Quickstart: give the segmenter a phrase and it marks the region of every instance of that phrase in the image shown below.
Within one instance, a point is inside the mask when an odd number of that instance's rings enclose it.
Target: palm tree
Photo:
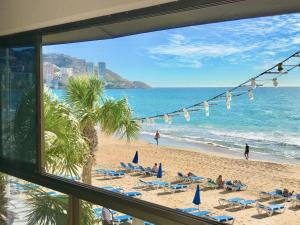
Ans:
[[[132,111],[129,106],[126,99],[117,100],[107,99],[102,96],[104,88],[102,81],[95,76],[83,75],[70,78],[67,87],[67,94],[66,98],[67,102],[71,107],[74,113],[79,121],[82,134],[85,138],[88,144],[89,150],[89,155],[85,164],[83,167],[82,176],[83,183],[91,184],[91,172],[94,159],[94,154],[97,149],[98,139],[96,125],[99,124],[102,132],[108,135],[118,134],[122,137],[126,136],[128,141],[137,136],[139,132],[140,127],[133,119]]]
[[[62,175],[67,175],[78,176],[78,168],[83,166],[88,156],[88,146],[85,140],[81,134],[79,123],[68,107],[64,104],[58,101],[47,89],[44,94],[44,124],[45,152],[44,167],[47,172]]]
[[[44,167],[47,172],[62,175],[78,176],[78,168],[83,166],[88,155],[88,146],[81,134],[79,123],[75,116],[71,113],[70,109],[64,104],[58,101],[50,91],[45,90],[44,95],[44,124],[45,152]],[[29,187],[27,202],[29,206],[27,218],[27,225],[64,225],[68,223],[68,196],[64,195],[52,196],[41,187]],[[95,220],[91,204],[82,201],[81,206],[81,224],[91,225],[95,224]]]

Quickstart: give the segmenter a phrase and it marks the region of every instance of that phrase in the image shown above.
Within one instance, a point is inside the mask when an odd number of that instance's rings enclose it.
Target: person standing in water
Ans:
[[[154,138],[156,141],[157,145],[158,145],[158,141],[160,137],[160,135],[158,131],[158,129],[155,134]]]
[[[246,142],[244,157],[245,155],[245,159],[248,160],[249,158],[249,146]]]

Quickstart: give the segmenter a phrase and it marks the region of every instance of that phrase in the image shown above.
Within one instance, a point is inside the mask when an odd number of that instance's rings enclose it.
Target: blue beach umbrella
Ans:
[[[198,210],[200,207],[201,202],[200,193],[200,187],[198,184],[196,190],[194,197],[193,202],[195,205],[198,205]]]
[[[132,163],[133,163],[137,164],[138,162],[138,152],[137,150],[132,161]]]
[[[157,178],[162,178],[162,165],[160,162],[159,167],[157,174]]]

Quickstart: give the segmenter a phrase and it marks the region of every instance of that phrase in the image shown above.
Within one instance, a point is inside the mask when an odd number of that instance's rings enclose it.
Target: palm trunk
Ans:
[[[82,181],[86,184],[92,184],[92,174],[91,176],[92,168],[95,159],[94,158],[94,154],[97,149],[98,139],[97,135],[97,131],[94,126],[86,126],[83,130],[83,135],[86,139],[88,143],[89,149],[89,156],[84,166],[83,165],[82,177]]]

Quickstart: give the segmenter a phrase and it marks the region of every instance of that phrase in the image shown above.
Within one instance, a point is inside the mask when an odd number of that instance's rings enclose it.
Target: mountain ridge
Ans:
[[[86,60],[81,59],[71,56],[63,54],[52,53],[48,53],[43,55],[43,61],[46,62],[51,63],[61,68],[72,68],[73,70],[74,76],[76,76],[89,73],[88,72],[88,64],[90,65],[91,63],[86,61]],[[107,68],[104,76],[104,80],[105,88],[110,89],[129,89],[131,88],[136,89],[140,88],[142,89],[151,88],[151,86],[141,81],[131,81],[126,79],[119,74]]]

